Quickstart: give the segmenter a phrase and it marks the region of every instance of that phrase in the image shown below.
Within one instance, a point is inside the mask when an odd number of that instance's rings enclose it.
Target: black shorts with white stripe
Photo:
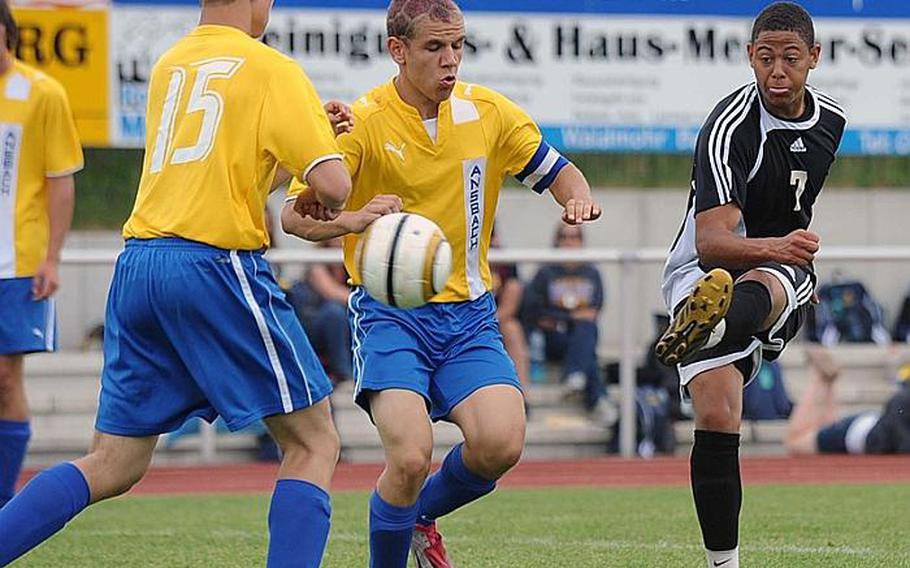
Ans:
[[[811,299],[815,289],[816,278],[813,272],[807,268],[768,262],[753,269],[773,275],[780,281],[786,293],[787,303],[779,317],[769,329],[753,336],[742,339],[722,339],[717,345],[699,352],[690,360],[678,367],[682,387],[686,386],[694,377],[703,372],[733,363],[743,375],[747,384],[757,373],[760,359],[772,361],[778,358],[785,347],[796,336],[812,310]],[[747,271],[739,271],[732,274],[736,280]]]

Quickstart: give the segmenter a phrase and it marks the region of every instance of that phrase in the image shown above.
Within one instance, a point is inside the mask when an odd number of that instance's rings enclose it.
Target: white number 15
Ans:
[[[196,77],[190,92],[185,112],[187,115],[197,112],[203,112],[201,128],[196,143],[191,146],[173,149],[169,164],[185,164],[206,158],[214,146],[214,141],[223,112],[223,98],[218,92],[209,88],[209,81],[213,79],[228,79],[233,76],[243,63],[243,59],[231,58],[219,58],[193,63],[190,67],[196,68]],[[151,159],[150,173],[158,173],[163,169],[168,153],[171,149],[175,123],[186,80],[187,70],[181,67],[174,67],[171,72]]]

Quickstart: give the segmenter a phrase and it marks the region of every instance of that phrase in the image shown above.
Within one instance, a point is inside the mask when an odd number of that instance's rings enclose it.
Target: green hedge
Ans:
[[[118,229],[130,213],[137,188],[143,153],[139,150],[86,149],[86,168],[75,177],[78,191],[74,227],[78,229]],[[638,188],[678,188],[682,190],[688,186],[691,170],[691,157],[687,155],[625,154],[579,154],[570,156],[595,187]],[[842,157],[835,163],[827,184],[829,188],[910,187],[910,159],[903,157]]]

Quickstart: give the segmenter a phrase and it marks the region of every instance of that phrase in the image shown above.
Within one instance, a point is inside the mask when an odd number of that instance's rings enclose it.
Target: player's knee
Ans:
[[[696,421],[698,429],[719,432],[738,432],[740,427],[741,418],[735,408],[731,405],[721,404],[717,404],[708,409],[702,411],[698,416]]]
[[[783,285],[778,278],[764,271],[754,269],[747,272],[737,279],[737,283],[748,280],[758,282],[764,285],[768,291],[771,298],[772,308],[772,312],[778,313],[788,305],[788,300],[786,291]]]
[[[478,474],[491,479],[495,479],[500,477],[517,464],[521,457],[524,445],[523,436],[517,434],[510,436],[498,436],[483,441],[470,448],[471,460]]]
[[[285,461],[296,462],[307,462],[315,460],[336,464],[340,453],[340,437],[330,420],[323,427],[307,432],[305,436],[284,438],[280,444]]]
[[[431,466],[431,454],[417,449],[404,452],[392,459],[388,465],[389,472],[394,476],[399,484],[406,487],[418,487],[423,484],[429,474]]]
[[[90,485],[92,489],[93,501],[110,498],[124,494],[131,490],[144,476],[149,466],[149,460],[129,459],[117,452],[109,449],[96,449],[86,458],[90,465],[86,473],[86,468],[82,468],[87,477],[91,477]]]

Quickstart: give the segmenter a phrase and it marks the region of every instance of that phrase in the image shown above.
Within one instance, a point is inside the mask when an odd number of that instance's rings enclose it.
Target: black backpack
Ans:
[[[858,281],[847,281],[823,285],[818,290],[820,303],[815,309],[815,317],[809,321],[808,331],[811,340],[826,345],[833,345],[839,343],[873,343],[884,344],[890,342],[890,335],[884,325],[882,308],[872,297],[864,285]]]

